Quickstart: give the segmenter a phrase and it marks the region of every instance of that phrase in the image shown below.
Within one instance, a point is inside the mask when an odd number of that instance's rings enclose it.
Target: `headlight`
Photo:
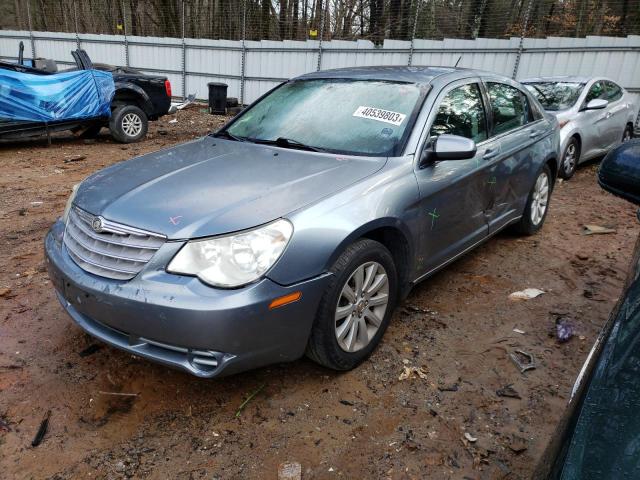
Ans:
[[[62,218],[63,222],[66,224],[69,214],[71,208],[73,204],[73,202],[76,196],[80,183],[73,185],[71,194],[70,195],[66,204]]]
[[[229,288],[242,286],[258,279],[276,262],[283,252],[293,232],[293,226],[289,221],[282,219],[256,229],[238,234],[201,240],[190,241],[179,251],[170,263],[167,270],[172,273],[198,276],[204,282],[212,286]]]

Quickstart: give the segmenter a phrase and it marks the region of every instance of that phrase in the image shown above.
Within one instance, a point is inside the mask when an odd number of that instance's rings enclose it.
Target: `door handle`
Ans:
[[[490,159],[496,156],[499,152],[500,151],[496,148],[492,149],[487,149],[483,155],[483,159],[488,160],[486,159]]]
[[[541,133],[540,131],[532,131],[531,133],[530,131],[529,137],[532,138],[538,137]]]

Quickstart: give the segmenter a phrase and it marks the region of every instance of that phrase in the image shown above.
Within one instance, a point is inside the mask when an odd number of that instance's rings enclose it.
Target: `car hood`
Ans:
[[[108,167],[87,178],[79,187],[74,203],[82,209],[116,222],[165,235],[170,239],[196,238],[247,229],[276,219],[338,191],[376,172],[384,166],[386,159],[375,157],[356,157],[279,148],[251,143],[226,140],[209,136],[198,140],[143,156]]]

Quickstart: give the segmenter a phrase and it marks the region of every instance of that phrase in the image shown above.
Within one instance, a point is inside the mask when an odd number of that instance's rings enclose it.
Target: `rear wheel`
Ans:
[[[560,169],[559,176],[564,179],[570,179],[575,173],[580,156],[580,144],[576,137],[572,137],[569,141],[565,149],[563,156],[562,164]]]
[[[338,370],[347,370],[352,369],[368,357],[378,344],[388,325],[396,303],[398,284],[397,271],[390,253],[382,244],[368,239],[361,239],[346,249],[331,268],[333,277],[322,298],[316,316],[307,348],[307,356],[321,365]]]
[[[545,164],[539,173],[532,189],[529,195],[525,209],[519,222],[516,226],[516,230],[521,234],[526,235],[533,235],[541,228],[546,218],[552,189],[551,179],[552,179],[550,168]]]
[[[632,139],[633,137],[633,126],[629,124],[627,124],[624,131],[622,139],[622,143],[624,143]]]
[[[109,123],[109,127],[112,135],[118,142],[125,143],[130,143],[138,141],[146,135],[148,128],[148,119],[145,113],[138,107],[134,105],[127,105],[118,107],[112,112],[112,116]]]

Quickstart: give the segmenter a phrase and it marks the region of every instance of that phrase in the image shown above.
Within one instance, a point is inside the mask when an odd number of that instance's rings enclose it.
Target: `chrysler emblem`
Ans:
[[[103,221],[101,217],[94,217],[91,224],[93,230],[97,233],[101,233],[103,228]]]

